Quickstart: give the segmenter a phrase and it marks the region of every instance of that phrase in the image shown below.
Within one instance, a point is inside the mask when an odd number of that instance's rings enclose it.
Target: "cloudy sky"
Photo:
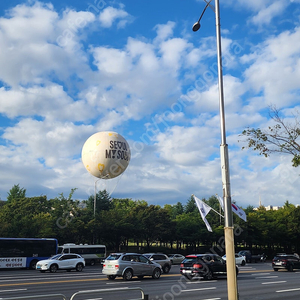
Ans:
[[[185,202],[193,194],[200,198],[222,193],[220,150],[221,143],[218,93],[215,18],[214,10],[208,8],[203,16],[200,31],[192,32],[192,26],[198,19],[205,5],[204,0],[143,1],[73,0],[25,1],[0,1],[0,199],[5,200],[8,192],[15,183],[27,189],[27,196],[46,195],[51,199],[62,193],[67,197],[72,188],[77,188],[74,199],[86,199],[97,190],[105,188],[115,197],[145,200],[150,204],[164,205]],[[291,167],[291,156],[274,155],[267,159],[251,151],[243,150],[239,135],[246,127],[264,128],[271,124],[268,114],[268,106],[275,105],[287,119],[300,104],[300,0],[220,0],[226,130],[227,142],[229,146],[229,162],[232,198],[240,207],[257,206],[260,200],[265,205],[283,205],[286,199],[295,204],[300,204],[299,169]],[[81,160],[81,150],[88,137],[97,132],[106,130],[119,132],[131,146],[132,157],[127,170],[114,180],[97,180],[85,170]]]

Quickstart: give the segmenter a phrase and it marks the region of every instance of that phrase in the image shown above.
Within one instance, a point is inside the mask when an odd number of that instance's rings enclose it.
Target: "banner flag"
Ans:
[[[237,215],[243,220],[246,222],[247,222],[247,219],[245,211],[237,206],[237,205],[232,203],[231,206],[232,204],[232,211]],[[218,199],[221,206],[224,212],[224,202],[222,197],[218,196]]]
[[[232,203],[232,211],[236,214],[243,220],[246,222],[247,222],[247,219],[245,211],[237,206],[237,205]]]
[[[221,207],[224,212],[224,205],[223,198],[219,196],[218,195],[218,199]]]
[[[210,212],[211,208],[210,206],[209,206],[205,203],[195,196],[194,195],[194,199],[199,210],[201,216],[204,222],[205,223],[208,230],[208,231],[212,232],[212,229],[206,218],[206,215]]]

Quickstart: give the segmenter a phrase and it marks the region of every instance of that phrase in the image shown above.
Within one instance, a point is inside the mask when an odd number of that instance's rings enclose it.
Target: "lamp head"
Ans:
[[[192,30],[195,32],[199,30],[201,25],[200,24],[199,20],[198,22],[196,22],[193,26]]]

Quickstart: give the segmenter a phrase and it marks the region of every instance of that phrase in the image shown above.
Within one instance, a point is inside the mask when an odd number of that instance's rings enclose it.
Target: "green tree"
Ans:
[[[194,200],[194,198],[192,195],[188,200],[186,205],[184,207],[184,213],[189,213],[193,212],[198,211],[198,209]]]
[[[300,146],[298,142],[300,134],[300,128],[299,113],[300,112],[296,111],[293,117],[293,121],[292,123],[285,119],[280,115],[280,111],[275,108],[271,106],[270,109],[270,116],[273,121],[276,124],[265,129],[256,128],[248,128],[244,130],[241,135],[242,136],[246,137],[247,146],[243,146],[242,149],[248,148],[259,152],[259,154],[268,157],[272,153],[278,152],[293,155],[292,164],[295,168],[300,165]]]
[[[0,231],[0,235],[6,237],[53,237],[54,233],[51,229],[52,227],[52,221],[50,213],[49,214],[50,208],[49,203],[47,200],[46,196],[38,196],[40,197],[23,198],[17,199],[13,198],[7,203],[3,206],[0,212],[0,217],[2,224]]]
[[[14,199],[21,199],[26,197],[26,189],[22,188],[20,188],[19,184],[15,185],[14,185],[8,193],[7,199],[8,203],[12,201]]]
[[[111,207],[111,200],[112,200],[109,194],[106,190],[101,190],[103,191],[99,191],[96,195],[96,204],[95,201],[95,195],[93,195],[89,196],[88,200],[85,201],[88,210],[92,212],[94,211],[94,205],[96,205],[95,208],[95,212],[98,213],[104,210],[105,211],[109,210]]]

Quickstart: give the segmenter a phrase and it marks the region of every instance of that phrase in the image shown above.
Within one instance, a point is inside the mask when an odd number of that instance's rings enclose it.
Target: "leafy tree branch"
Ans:
[[[293,156],[292,161],[292,165],[297,168],[300,164],[300,146],[299,142],[300,130],[299,111],[295,111],[293,115],[293,121],[292,123],[283,118],[280,114],[280,110],[277,110],[275,106],[270,106],[270,110],[269,114],[271,118],[276,124],[265,129],[256,128],[248,128],[244,130],[240,136],[246,137],[246,140],[242,140],[242,142],[246,142],[248,146],[243,146],[242,149],[251,149],[255,151],[258,151],[260,155],[264,155],[266,157],[270,156],[271,153],[283,153],[288,154]]]

